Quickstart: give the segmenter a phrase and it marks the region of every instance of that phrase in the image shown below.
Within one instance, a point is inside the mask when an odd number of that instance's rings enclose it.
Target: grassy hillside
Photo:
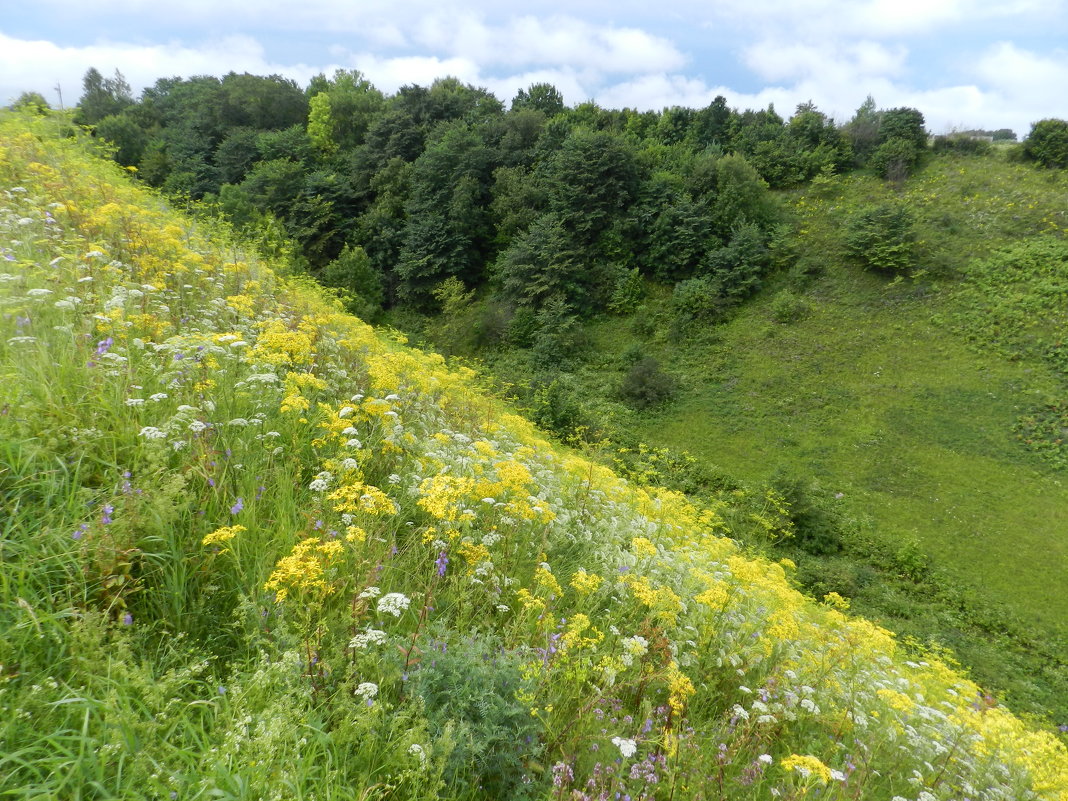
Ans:
[[[0,796],[14,798],[801,798],[1068,798],[1068,752],[1056,734],[1031,728],[935,658],[907,662],[889,632],[840,612],[840,597],[816,605],[789,586],[784,566],[748,556],[721,534],[729,508],[702,509],[675,492],[638,488],[542,439],[530,425],[478,394],[470,377],[374,332],[305,282],[279,275],[218,233],[193,224],[85,155],[77,141],[8,118],[0,123],[0,304],[0,493],[2,500],[0,595]]]
[[[700,465],[755,485],[810,484],[814,502],[856,535],[844,544],[792,550],[807,586],[840,593],[896,629],[952,647],[972,670],[1015,701],[1065,720],[1068,688],[1065,682],[1068,556],[1063,533],[1068,506],[1064,350],[1064,298],[1068,292],[1068,255],[1059,234],[1067,224],[1068,180],[1063,173],[1014,163],[999,153],[980,157],[937,156],[900,188],[861,174],[818,180],[806,190],[782,198],[791,211],[793,233],[780,245],[782,270],[725,322],[692,324],[680,331],[669,296],[652,286],[641,310],[631,318],[602,318],[585,327],[591,343],[574,373],[573,402],[587,406],[586,420],[607,421],[614,433],[693,454]],[[918,242],[909,278],[872,272],[850,262],[843,243],[850,226],[865,208],[903,200],[913,212]],[[678,385],[672,401],[639,413],[618,400],[618,389],[639,356],[657,357]],[[503,376],[521,373],[507,353],[495,368]],[[868,559],[873,543],[892,558]],[[927,579],[928,567],[949,581]]]
[[[856,176],[798,199],[800,252],[818,261],[819,277],[803,288],[803,319],[785,324],[775,322],[775,289],[741,312],[706,349],[684,350],[679,366],[693,379],[682,402],[649,422],[648,431],[749,475],[765,477],[782,465],[820,477],[828,487],[853,497],[872,515],[875,525],[894,537],[915,537],[941,563],[1010,604],[1025,617],[1062,633],[1068,610],[1065,594],[1050,591],[1068,577],[1068,551],[1062,537],[1068,498],[1061,476],[1027,451],[1013,432],[1023,413],[1063,393],[1063,378],[1043,359],[1008,340],[1007,324],[995,325],[994,309],[1021,303],[1023,315],[1048,326],[1047,338],[1055,341],[1063,310],[1026,303],[1025,278],[976,291],[979,268],[968,265],[1008,244],[1064,227],[1068,185],[1063,174],[987,159],[938,159],[904,189],[904,199],[920,213],[921,245],[918,267],[935,273],[937,281],[888,285],[886,278],[843,264],[841,231],[858,208],[893,195],[892,187]]]

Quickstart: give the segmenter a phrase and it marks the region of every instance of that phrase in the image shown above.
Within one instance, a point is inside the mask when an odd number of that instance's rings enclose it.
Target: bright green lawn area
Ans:
[[[682,449],[745,479],[767,479],[778,470],[816,477],[830,491],[841,492],[854,513],[869,516],[876,530],[891,538],[915,538],[937,563],[1011,607],[1024,618],[1054,629],[1068,621],[1068,483],[1038,462],[1013,437],[1011,426],[1039,393],[1052,392],[1056,386],[1041,366],[1012,363],[994,356],[977,354],[944,326],[931,323],[932,301],[909,297],[912,289],[903,285],[887,290],[885,280],[840,268],[821,279],[807,295],[812,310],[805,320],[785,326],[770,321],[770,293],[751,304],[720,330],[720,342],[682,349],[665,347],[663,353],[671,368],[682,375],[685,389],[678,401],[654,414],[635,418],[634,423],[645,440]]]

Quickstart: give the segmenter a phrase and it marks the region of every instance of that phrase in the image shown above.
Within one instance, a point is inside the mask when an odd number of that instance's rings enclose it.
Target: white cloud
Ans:
[[[837,83],[843,80],[853,82],[896,75],[903,71],[908,50],[902,45],[891,46],[869,41],[830,45],[771,40],[764,40],[743,50],[743,60],[753,71],[767,80],[774,81],[792,78],[796,81],[816,79]]]
[[[704,15],[711,25],[716,20],[727,19],[738,26],[759,32],[776,31],[824,41],[838,37],[855,36],[876,39],[915,34],[926,34],[966,24],[1003,19],[1018,20],[1022,17],[1038,19],[1053,17],[1062,11],[1058,0],[863,0],[791,0],[790,4],[775,0],[721,0]]]
[[[637,73],[679,69],[685,62],[685,56],[669,41],[635,28],[595,25],[570,17],[557,16],[541,19],[530,15],[513,18],[502,24],[490,24],[480,17],[469,14],[456,16],[442,13],[425,17],[419,21],[412,38],[425,47],[474,59],[484,66],[527,66],[564,67],[596,73]]]
[[[1011,98],[1013,104],[1029,110],[1035,115],[1033,121],[1050,116],[1068,116],[1063,88],[1068,85],[1068,53],[1063,51],[1048,55],[1041,55],[1021,49],[1009,42],[1003,42],[992,46],[977,63],[977,74],[1006,99]]]
[[[212,74],[221,76],[231,71],[259,74],[282,74],[304,84],[320,70],[305,64],[280,65],[267,59],[261,45],[248,36],[232,36],[208,42],[198,47],[170,44],[145,45],[104,42],[84,47],[64,47],[45,40],[22,40],[0,34],[0,102],[5,102],[28,90],[40,91],[51,102],[57,100],[53,88],[57,83],[62,86],[64,101],[68,106],[76,103],[81,93],[83,74],[93,65],[106,74],[119,69],[137,93],[162,77]]]

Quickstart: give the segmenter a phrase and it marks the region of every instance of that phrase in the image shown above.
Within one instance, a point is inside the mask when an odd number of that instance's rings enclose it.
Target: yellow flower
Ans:
[[[787,771],[795,771],[805,778],[816,778],[822,785],[827,783],[832,779],[831,769],[815,756],[793,754],[780,761],[781,767]]]
[[[202,540],[202,545],[206,546],[227,543],[239,533],[246,530],[246,527],[241,525],[234,525],[219,528],[207,535]]]
[[[631,546],[636,556],[642,558],[656,556],[657,552],[656,546],[648,539],[644,537],[636,537],[631,539]]]
[[[575,589],[580,596],[586,596],[595,592],[600,586],[603,581],[602,577],[596,574],[587,573],[583,568],[574,573],[570,581],[570,585]]]

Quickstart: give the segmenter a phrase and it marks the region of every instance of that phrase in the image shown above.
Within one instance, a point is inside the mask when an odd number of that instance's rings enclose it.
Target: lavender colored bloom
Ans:
[[[102,523],[105,525],[112,523],[112,518],[111,516],[114,511],[113,505],[109,504],[105,504],[102,508]]]
[[[75,540],[80,540],[85,534],[89,527],[88,523],[82,523],[72,534],[72,538]]]
[[[133,617],[130,612],[126,612],[123,617],[122,621],[124,625],[128,626],[133,624]]]
[[[444,577],[449,560],[446,555],[445,551],[441,551],[436,561],[437,572],[439,577]]]
[[[231,515],[236,515],[240,513],[244,508],[243,498],[239,496],[234,504],[230,510]]]
[[[101,356],[108,352],[114,343],[113,338],[109,336],[103,340],[99,341],[96,348],[96,353]]]

